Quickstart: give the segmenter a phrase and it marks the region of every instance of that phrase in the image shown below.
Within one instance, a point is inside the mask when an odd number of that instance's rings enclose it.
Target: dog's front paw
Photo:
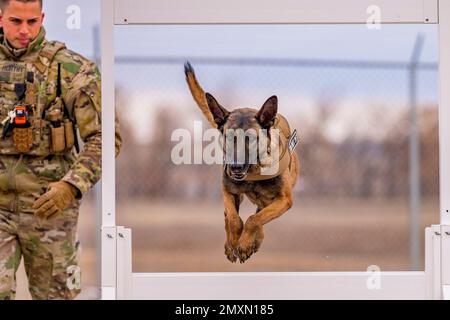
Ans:
[[[256,253],[259,247],[255,241],[253,240],[248,241],[244,240],[241,240],[236,250],[240,263],[244,263],[247,259],[249,259],[252,254]]]
[[[235,263],[237,260],[236,250],[233,247],[229,242],[226,242],[224,246],[225,250],[225,254],[230,262]]]
[[[237,251],[237,255],[240,261],[240,263],[244,263],[247,259],[249,259],[252,254],[256,252],[254,247],[252,243],[250,246],[245,245],[240,243],[237,248],[236,251]]]
[[[259,227],[252,235],[246,234],[243,235],[240,240],[236,250],[240,263],[244,263],[250,256],[258,251],[261,245],[264,238],[264,234],[263,227]]]

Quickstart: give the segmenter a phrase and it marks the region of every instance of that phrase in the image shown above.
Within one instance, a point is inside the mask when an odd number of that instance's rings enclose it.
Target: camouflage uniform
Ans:
[[[6,118],[16,99],[13,82],[26,84],[26,94],[25,103],[31,106],[29,114],[32,130],[32,146],[28,152],[22,153],[16,151],[11,137],[0,140],[0,299],[13,299],[15,295],[15,274],[22,256],[29,282],[29,289],[33,299],[73,299],[79,292],[79,272],[77,255],[79,244],[76,237],[76,232],[80,199],[101,177],[101,91],[100,75],[95,65],[85,58],[65,48],[62,43],[46,41],[45,30],[41,28],[39,35],[26,49],[17,50],[10,47],[0,27],[0,121]],[[75,120],[84,146],[78,156],[72,147],[59,152],[52,151],[50,128],[50,123],[46,117],[46,113],[52,106],[56,98],[58,63],[60,65],[61,98],[69,112],[63,116]],[[60,180],[66,181],[79,190],[77,198],[61,215],[45,220],[35,217],[32,206],[36,199],[46,191],[48,184]],[[116,118],[116,154],[120,151],[121,139]]]

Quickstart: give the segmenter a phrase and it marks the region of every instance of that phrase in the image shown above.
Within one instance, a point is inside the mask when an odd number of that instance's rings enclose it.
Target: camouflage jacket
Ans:
[[[99,71],[95,64],[82,56],[65,48],[64,44],[54,41],[45,40],[45,29],[42,27],[38,36],[24,49],[14,49],[10,47],[4,36],[2,27],[0,30],[0,63],[15,62],[18,66],[25,65],[25,77],[31,73],[34,77],[32,83],[27,83],[26,99],[34,106],[32,122],[33,132],[33,148],[24,156],[45,156],[58,153],[52,152],[49,135],[48,123],[42,115],[56,101],[58,64],[60,65],[60,98],[64,103],[69,114],[65,116],[71,118],[77,125],[79,134],[84,143],[80,153],[76,154],[73,148],[64,151],[64,157],[70,159],[71,166],[62,180],[74,185],[80,191],[79,198],[85,193],[101,178],[101,79]],[[1,83],[2,87],[0,91],[0,116],[4,117],[11,108],[11,103],[6,103],[8,95],[7,89],[12,83]],[[122,142],[119,129],[118,120],[116,115],[116,155],[118,155]],[[0,155],[14,154],[7,141],[0,143]],[[12,68],[10,66],[3,64],[3,68]],[[52,52],[51,57],[47,52]],[[28,90],[30,86],[34,90]],[[2,74],[0,69],[0,79]]]

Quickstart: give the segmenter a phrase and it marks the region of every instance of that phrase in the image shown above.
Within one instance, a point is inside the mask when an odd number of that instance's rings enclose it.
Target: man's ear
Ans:
[[[228,114],[229,116],[229,111],[222,107],[212,95],[208,93],[206,93],[206,98],[208,105],[209,109],[218,128],[220,130],[223,126],[227,120]]]
[[[41,23],[43,23],[44,22],[45,14],[46,13],[42,12],[41,19]]]
[[[268,128],[272,126],[277,113],[277,108],[278,104],[277,97],[275,95],[271,97],[266,101],[258,112],[256,116],[256,118],[260,125],[264,128]]]

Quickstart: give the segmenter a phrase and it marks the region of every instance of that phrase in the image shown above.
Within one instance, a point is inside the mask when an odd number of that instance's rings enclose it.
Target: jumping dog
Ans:
[[[227,259],[234,263],[239,259],[241,263],[245,262],[252,254],[257,252],[261,245],[264,237],[264,225],[285,213],[293,205],[292,191],[300,172],[300,162],[294,149],[297,142],[296,131],[292,133],[286,119],[277,112],[278,100],[276,96],[269,97],[259,110],[251,108],[240,108],[230,111],[225,108],[209,93],[205,93],[197,80],[193,69],[190,63],[186,62],[184,67],[187,82],[192,96],[211,126],[219,130],[223,138],[227,132],[240,129],[246,132],[251,129],[257,136],[256,140],[260,139],[264,134],[269,142],[273,139],[273,129],[278,129],[278,152],[273,152],[268,145],[266,150],[273,154],[277,154],[276,159],[270,159],[272,164],[276,164],[278,169],[269,174],[262,174],[264,166],[258,156],[256,163],[250,163],[249,150],[251,143],[245,143],[245,162],[232,162],[223,164],[222,188],[225,211],[225,229],[226,233],[225,252]],[[239,215],[239,207],[243,200],[244,195],[257,206],[256,213],[250,216],[244,224]],[[225,148],[226,139],[222,139],[224,153],[230,149]],[[235,154],[231,158],[235,160]]]

